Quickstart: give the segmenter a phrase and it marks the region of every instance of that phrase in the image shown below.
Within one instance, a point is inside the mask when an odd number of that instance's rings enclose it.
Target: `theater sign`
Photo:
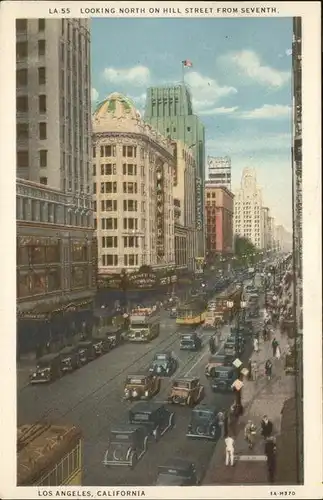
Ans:
[[[203,208],[202,189],[202,183],[201,178],[197,177],[196,178],[196,229],[200,232],[203,228]]]
[[[157,223],[157,257],[159,260],[163,260],[165,252],[165,217],[164,208],[165,204],[164,195],[164,178],[163,165],[159,163],[156,170],[156,177],[157,209],[156,219]]]

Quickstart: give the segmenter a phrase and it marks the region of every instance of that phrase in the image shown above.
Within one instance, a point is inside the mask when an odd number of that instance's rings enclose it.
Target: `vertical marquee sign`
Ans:
[[[196,177],[196,193],[195,191],[196,197],[196,229],[200,232],[203,228],[203,214],[202,193],[202,184],[201,179],[200,177]]]
[[[164,203],[164,179],[163,164],[158,163],[156,171],[156,181],[157,203],[157,256],[158,260],[163,260],[165,252],[164,248],[165,244],[165,238]]]

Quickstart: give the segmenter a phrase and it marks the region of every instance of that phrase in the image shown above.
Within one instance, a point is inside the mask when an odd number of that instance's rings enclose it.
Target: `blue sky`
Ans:
[[[270,208],[277,221],[291,229],[291,70],[292,18],[241,18],[237,19],[181,18],[162,19],[158,18],[116,19],[92,19],[92,97],[93,103],[104,98],[114,91],[122,92],[131,97],[141,112],[144,108],[146,87],[181,81],[181,61],[185,59],[192,61],[194,67],[185,69],[185,80],[192,92],[194,112],[199,115],[206,128],[206,155],[220,156],[229,155],[232,161],[233,189],[239,186],[242,169],[247,166],[256,168],[259,183],[263,188],[264,203]]]

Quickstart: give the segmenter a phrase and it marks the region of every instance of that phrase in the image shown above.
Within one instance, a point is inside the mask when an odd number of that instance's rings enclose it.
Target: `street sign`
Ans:
[[[240,391],[244,385],[243,382],[238,379],[237,378],[231,386],[231,387],[237,391]]]
[[[241,372],[244,376],[248,376],[249,372],[250,371],[246,368],[243,368],[241,371]]]
[[[239,358],[236,358],[233,362],[232,364],[237,368],[238,368],[243,364]]]

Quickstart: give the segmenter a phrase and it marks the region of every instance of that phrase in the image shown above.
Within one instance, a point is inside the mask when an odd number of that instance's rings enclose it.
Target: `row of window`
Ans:
[[[213,193],[207,192],[206,195],[207,198],[214,198],[212,199],[216,198],[216,193],[212,192]]]
[[[19,34],[27,33],[28,27],[28,20],[26,19],[16,19],[16,33]],[[42,18],[39,18],[38,21],[38,32],[42,32],[45,31],[46,24],[46,20]]]
[[[30,159],[29,156],[29,150],[19,150],[21,151],[17,151],[16,162],[17,160],[17,167],[24,168],[30,167],[29,166]],[[39,166],[44,168],[47,167],[47,157],[48,151],[46,150],[39,150],[38,153]]]
[[[117,211],[118,207],[118,203],[117,200],[101,200],[100,208],[101,206],[101,212],[110,211]],[[123,211],[137,212],[138,210],[138,204],[137,200],[133,200],[129,199],[127,200],[123,200]],[[93,201],[93,208],[94,212],[97,212],[97,201]],[[145,202],[142,202],[142,210],[144,213],[145,209]]]
[[[26,60],[28,57],[28,41],[18,41],[16,44],[16,58],[17,62]],[[40,39],[39,41],[38,39],[38,56],[39,58],[45,55],[46,51],[46,42],[44,39]]]
[[[116,218],[101,218],[101,229],[104,230],[114,230],[118,229],[118,219]],[[123,221],[123,229],[138,230],[138,219],[136,218],[124,218]],[[94,219],[95,223],[95,228],[97,228],[97,219]]]
[[[117,193],[117,181],[113,181],[115,182],[101,182],[100,185],[100,193],[103,194],[108,194]],[[138,184],[135,182],[123,182],[123,193],[132,194],[138,194]],[[97,183],[93,183],[93,194],[97,194]]]
[[[106,145],[104,146],[100,146],[100,156],[101,158],[112,157],[116,157],[117,150],[116,149],[116,145]],[[123,157],[127,157],[136,158],[137,156],[137,146],[123,146],[122,153]],[[145,152],[144,148],[140,148],[140,158],[144,160],[144,152]],[[96,158],[97,148],[93,146],[93,158]]]
[[[29,123],[17,123],[16,128],[17,139],[28,139],[29,137]],[[46,140],[47,138],[47,123],[45,122],[42,122],[38,123],[38,139],[41,140]]]
[[[103,236],[101,239],[102,248],[118,248],[118,237],[116,236]],[[123,237],[123,247],[126,248],[139,248],[139,238],[135,236],[125,236],[127,237]]]
[[[103,254],[102,257],[102,266],[118,266],[118,255],[108,254]],[[125,254],[123,257],[123,265],[126,266],[138,266],[139,264],[139,258],[138,254]]]
[[[29,111],[29,99],[28,95],[20,95],[16,97],[16,109],[17,113],[24,113]],[[45,94],[42,94],[38,95],[38,111],[41,115],[47,112],[47,98]]]
[[[28,85],[28,70],[27,68],[23,68],[21,69],[17,69],[16,72],[16,86],[19,87],[23,87]],[[46,67],[39,67],[38,70],[38,85],[45,85],[47,80],[47,76]]]

